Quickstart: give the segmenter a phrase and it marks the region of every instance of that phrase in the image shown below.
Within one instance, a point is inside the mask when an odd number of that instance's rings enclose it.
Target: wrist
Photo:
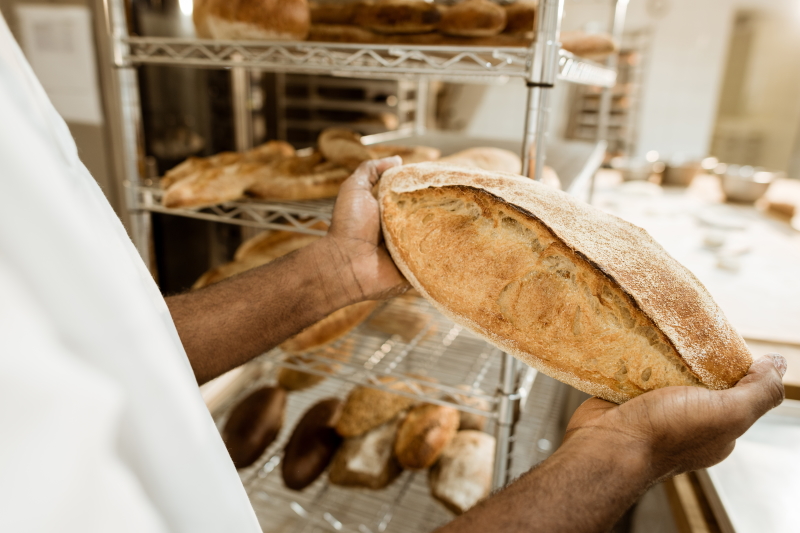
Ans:
[[[617,433],[596,431],[580,431],[568,436],[556,453],[567,455],[578,455],[595,464],[600,465],[610,473],[609,479],[617,480],[621,485],[634,490],[645,490],[664,476],[654,468],[652,448],[644,441],[626,436],[621,432]]]
[[[308,248],[308,252],[312,255],[320,286],[331,306],[334,310],[365,300],[364,295],[353,272],[351,261],[332,237],[326,236],[311,244]]]

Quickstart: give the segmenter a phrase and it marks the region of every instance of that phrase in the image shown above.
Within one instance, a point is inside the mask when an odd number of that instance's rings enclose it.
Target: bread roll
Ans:
[[[393,456],[393,444],[395,440],[400,419],[395,418],[357,437],[345,439],[343,443],[334,457],[329,472],[329,479],[332,484],[344,486],[358,486],[378,490],[386,487],[400,475],[402,468]]]
[[[483,431],[486,423],[486,416],[464,411],[459,411],[460,421],[458,430],[470,430]],[[478,409],[489,412],[490,406],[488,401],[482,398],[463,394],[456,394],[447,397],[447,400],[461,405]],[[480,394],[485,394],[481,389],[474,389],[468,385],[460,385],[456,387],[465,391]]]
[[[319,135],[317,143],[320,151],[326,160],[346,168],[351,171],[356,169],[361,163],[372,158],[367,148],[361,144],[360,135],[354,131],[343,128],[330,128],[325,130]]]
[[[208,2],[206,21],[208,30],[213,38],[227,40],[304,40],[307,36],[310,24],[310,16],[307,0],[205,0]]]
[[[286,401],[286,392],[278,387],[265,387],[256,390],[251,393],[233,408],[222,430],[222,437],[224,442],[236,468],[244,468],[256,461],[266,449],[275,439],[283,424]]]
[[[201,39],[211,39],[212,37],[207,21],[209,0],[193,0],[193,5],[192,18],[195,29],[196,36]]]
[[[415,403],[414,399],[371,387],[357,386],[350,392],[343,408],[343,412],[336,426],[337,432],[344,437],[348,438],[358,436],[392,419]],[[391,377],[382,377],[377,380],[392,390],[407,392],[412,392],[409,386]]]
[[[540,371],[592,395],[620,403],[653,389],[675,385],[689,385],[721,390],[735,385],[746,373],[753,359],[740,335],[730,325],[703,285],[643,230],[554,189],[523,177],[432,163],[424,163],[388,169],[380,181],[379,200],[386,244],[396,264],[412,285],[446,315]]]
[[[612,37],[604,34],[590,34],[580,31],[561,32],[560,39],[563,49],[572,53],[578,56],[596,60],[604,58],[611,54],[616,52],[618,48]]]
[[[438,160],[441,154],[440,150],[434,148],[422,146],[412,146],[412,147],[393,145],[373,145],[367,147],[370,156],[374,159],[378,159],[395,156],[400,156],[402,160],[403,164],[407,164]]]
[[[363,301],[337,310],[318,322],[312,325],[280,345],[282,350],[291,354],[300,354],[332,342],[348,333],[366,319],[379,303],[375,301]]]
[[[358,3],[353,1],[337,2],[315,2],[309,2],[310,19],[312,26],[318,24],[348,25],[353,24],[355,17],[355,11]]]
[[[408,469],[424,469],[430,467],[438,458],[442,451],[450,442],[458,430],[460,418],[459,411],[451,407],[431,404],[424,404],[411,409],[399,427],[394,447],[395,455],[401,466]]]
[[[448,35],[474,37],[487,37],[499,34],[506,27],[506,11],[499,5],[489,0],[464,0],[446,9],[442,15],[438,28],[440,32]]]
[[[522,168],[522,162],[520,157],[511,151],[492,147],[473,147],[442,158],[438,161],[448,164],[482,169],[484,170],[504,172],[519,174]]]
[[[441,17],[440,8],[434,4],[419,0],[379,0],[375,2],[358,4],[356,11],[355,23],[376,32],[388,34],[402,34],[431,32],[436,29]]]
[[[334,397],[319,402],[310,408],[303,416],[295,428],[284,450],[284,456],[280,466],[284,483],[289,488],[295,490],[302,490],[315,481],[327,467],[341,444],[342,438],[336,433],[334,426],[341,412],[342,402]]]
[[[317,152],[307,156],[298,156],[287,158],[273,165],[254,168],[250,178],[247,193],[256,198],[278,200],[307,200],[332,197],[336,196],[342,183],[352,174],[348,169],[323,159],[322,154]]]
[[[429,482],[432,496],[445,505],[448,509],[456,514],[461,514],[489,495],[492,484],[495,444],[495,438],[479,431],[459,431],[442,453],[440,459],[429,471]]]
[[[504,6],[506,15],[506,25],[502,33],[520,35],[532,35],[535,31],[536,2],[525,0],[520,0]]]

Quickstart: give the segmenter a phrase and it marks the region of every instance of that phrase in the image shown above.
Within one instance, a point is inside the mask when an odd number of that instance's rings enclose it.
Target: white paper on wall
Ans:
[[[96,68],[96,60],[90,11],[88,7],[81,6],[17,5],[17,12],[21,36],[21,46],[28,60],[56,109],[66,121],[96,125],[103,123]]]

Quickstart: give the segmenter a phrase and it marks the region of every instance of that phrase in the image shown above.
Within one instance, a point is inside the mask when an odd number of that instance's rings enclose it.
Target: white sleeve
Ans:
[[[124,405],[122,392],[118,386],[74,357],[48,324],[46,317],[0,259],[0,429],[0,531],[15,532],[103,533],[110,532],[157,532],[166,531],[162,520],[137,481],[117,455],[119,418]]]

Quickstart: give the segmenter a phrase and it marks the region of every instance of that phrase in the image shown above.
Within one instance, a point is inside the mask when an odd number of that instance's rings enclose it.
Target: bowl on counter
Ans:
[[[694,178],[700,172],[701,168],[701,161],[671,161],[667,163],[662,182],[665,185],[670,185],[688,187]]]
[[[719,176],[722,189],[727,201],[742,203],[753,203],[762,197],[772,183],[784,173],[768,171],[758,167],[720,164],[715,168],[714,173]]]
[[[623,181],[646,181],[655,176],[659,180],[665,168],[665,163],[658,161],[650,161],[643,159],[632,159],[616,157],[611,160],[611,167],[621,173]]]

